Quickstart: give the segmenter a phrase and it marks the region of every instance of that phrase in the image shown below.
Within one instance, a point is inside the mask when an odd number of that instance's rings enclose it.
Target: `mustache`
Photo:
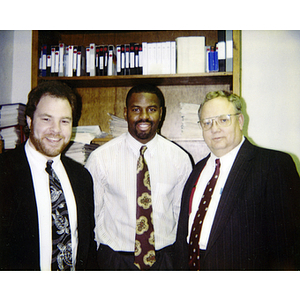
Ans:
[[[148,123],[153,124],[153,121],[152,121],[148,119],[143,119],[136,121],[135,124],[143,123],[147,122]]]

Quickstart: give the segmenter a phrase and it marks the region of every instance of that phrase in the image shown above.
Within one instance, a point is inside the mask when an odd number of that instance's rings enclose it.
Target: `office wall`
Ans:
[[[300,57],[299,53],[300,45],[300,31],[254,31],[242,30],[242,95],[246,102],[246,107],[249,118],[248,130],[247,134],[253,142],[264,147],[285,151],[291,154],[295,162],[300,174],[300,62]]]
[[[11,103],[12,80],[13,53],[13,47],[14,31],[6,31],[0,30],[0,84],[0,104]]]
[[[0,30],[0,104],[9,103],[19,103],[17,102],[26,103],[27,101],[27,95],[31,88],[31,46],[32,32],[29,30]]]

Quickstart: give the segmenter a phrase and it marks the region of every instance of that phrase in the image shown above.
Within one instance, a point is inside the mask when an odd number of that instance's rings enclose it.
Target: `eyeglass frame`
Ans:
[[[206,118],[202,120],[200,120],[197,122],[201,128],[205,131],[209,130],[211,129],[213,125],[213,121],[215,121],[215,123],[216,123],[221,127],[229,127],[232,123],[231,115],[232,116],[236,116],[242,114],[240,113],[236,113],[234,114],[224,114],[217,116],[209,118]],[[225,126],[221,124],[217,121],[215,120],[218,118],[223,117],[221,116],[226,116],[230,118],[230,124]],[[203,120],[212,120],[211,126],[207,129],[204,129],[201,122],[205,121]]]

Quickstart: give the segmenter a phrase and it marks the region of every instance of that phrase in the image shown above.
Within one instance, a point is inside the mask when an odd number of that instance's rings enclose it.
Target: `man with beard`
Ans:
[[[77,103],[76,95],[67,85],[57,82],[44,82],[32,90],[29,94],[25,114],[28,127],[30,131],[29,139],[21,145],[0,155],[0,270],[74,270],[97,269],[96,254],[96,244],[94,240],[94,215],[93,184],[91,176],[84,167],[61,154],[70,141],[72,130],[72,125],[76,115]]]
[[[175,242],[182,190],[187,179],[192,169],[192,165],[188,155],[176,145],[157,134],[163,116],[164,106],[164,97],[159,88],[149,85],[139,85],[134,87],[128,92],[124,112],[124,117],[128,124],[128,132],[123,134],[95,150],[90,156],[87,162],[86,167],[92,175],[94,180],[95,202],[96,238],[98,250],[97,258],[101,270],[173,270],[173,243]],[[142,193],[138,175],[145,171]],[[143,240],[144,234],[149,236]],[[142,213],[140,206],[144,207]]]

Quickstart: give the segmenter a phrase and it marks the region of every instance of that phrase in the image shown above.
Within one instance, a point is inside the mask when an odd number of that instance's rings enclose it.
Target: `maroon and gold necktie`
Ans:
[[[140,154],[137,165],[137,203],[136,216],[137,220],[136,225],[135,253],[135,260],[134,264],[141,270],[146,270],[150,268],[155,262],[155,251],[154,230],[153,223],[152,206],[151,193],[150,178],[148,169],[147,164],[144,157],[144,154],[148,147],[144,146],[140,150]]]
[[[220,170],[220,160],[216,158],[216,164],[215,171],[212,177],[209,182],[208,182],[200,203],[196,214],[194,220],[190,236],[189,247],[189,266],[191,270],[200,270],[200,258],[199,241],[202,227],[203,223],[214,189],[219,176]]]

